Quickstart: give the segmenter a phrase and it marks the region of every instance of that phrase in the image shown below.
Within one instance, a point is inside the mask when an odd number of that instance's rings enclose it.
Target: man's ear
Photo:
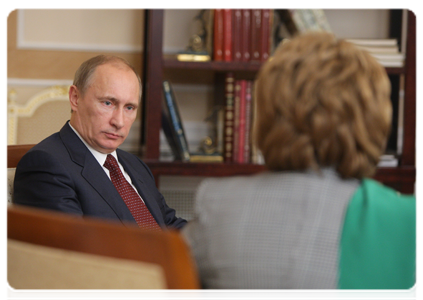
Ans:
[[[73,111],[77,111],[78,106],[80,98],[80,93],[78,89],[75,85],[71,85],[69,89],[69,99],[72,112]]]

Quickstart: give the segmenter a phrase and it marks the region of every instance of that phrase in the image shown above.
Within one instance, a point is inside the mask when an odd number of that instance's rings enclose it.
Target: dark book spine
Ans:
[[[269,57],[270,53],[271,35],[271,10],[269,9],[263,9],[262,12],[262,17],[261,38],[261,49],[260,53],[261,55],[260,59],[262,62],[266,61]]]
[[[237,161],[240,163],[244,163],[244,151],[245,145],[246,123],[246,94],[247,80],[240,80],[240,92],[239,101],[238,132],[238,154],[237,152],[238,157]]]
[[[250,49],[251,27],[251,10],[249,9],[243,9],[242,12],[242,24],[241,37],[241,41],[242,61],[246,62],[250,60],[251,56]]]
[[[253,9],[251,15],[251,61],[260,61],[260,53],[261,49],[260,45],[261,39],[261,33],[262,21],[261,10],[259,9]]]
[[[224,22],[223,29],[223,60],[226,61],[232,61],[232,10],[230,9],[224,9],[223,12],[223,18]]]
[[[223,28],[224,24],[223,15],[223,10],[221,9],[215,9],[214,14],[214,35],[213,39],[214,43],[213,48],[213,59],[216,61],[223,61]]]
[[[232,34],[233,38],[232,41],[233,51],[233,61],[241,61],[242,59],[241,45],[242,27],[242,10],[240,9],[234,9],[233,12],[232,16],[233,26]]]
[[[241,89],[241,85],[240,80],[235,80],[234,90],[235,88],[234,97],[234,118],[233,139],[233,150],[232,154],[234,162],[238,162],[239,142],[239,127],[240,105]]]
[[[277,10],[280,18],[281,20],[285,25],[289,33],[293,36],[299,33],[304,31],[304,25],[299,15],[298,10],[292,9],[280,9],[282,10]]]
[[[245,136],[244,157],[244,162],[248,164],[251,160],[251,138],[252,110],[252,88],[253,82],[250,80],[248,80],[246,86],[246,90],[245,99],[246,97],[245,106]]]
[[[225,83],[225,98],[224,133],[224,143],[223,154],[225,162],[232,162],[233,160],[232,154],[233,148],[233,137],[234,115],[234,81],[235,81],[233,73],[230,72],[226,74]]]
[[[182,157],[180,152],[178,149],[177,142],[174,135],[172,131],[172,126],[171,124],[169,115],[167,111],[167,108],[163,107],[162,114],[162,121],[161,119],[162,129],[164,134],[173,154],[175,160],[182,160]]]
[[[181,120],[178,107],[176,101],[173,91],[168,81],[163,81],[163,87],[165,104],[170,120],[171,128],[175,141],[176,139],[176,144],[181,157],[182,161],[189,161],[190,158],[188,146]]]

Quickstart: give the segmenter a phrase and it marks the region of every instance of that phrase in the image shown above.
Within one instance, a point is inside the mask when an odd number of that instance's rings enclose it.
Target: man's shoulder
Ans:
[[[118,148],[117,150],[116,148],[116,152],[119,158],[122,158],[126,160],[133,161],[137,161],[141,162],[141,159],[137,156],[136,155],[131,153]]]
[[[125,151],[120,149],[116,149],[116,152],[119,159],[119,161],[123,166],[125,170],[134,172],[133,173],[133,174],[137,173],[138,174],[144,174],[144,175],[148,174],[148,177],[154,178],[151,171],[146,163],[142,161],[142,159],[136,155]]]

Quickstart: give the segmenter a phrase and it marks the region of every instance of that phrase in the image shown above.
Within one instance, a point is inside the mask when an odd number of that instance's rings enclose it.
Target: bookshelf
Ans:
[[[230,71],[247,79],[253,79],[262,64],[258,62],[183,62],[164,57],[162,49],[164,10],[146,10],[145,14],[144,35],[144,42],[145,50],[143,60],[143,66],[142,125],[140,155],[150,168],[158,183],[161,175],[194,176],[226,176],[252,174],[266,170],[264,166],[251,164],[221,163],[160,162],[159,158],[161,119],[162,82],[164,78],[164,70],[175,70],[187,72],[201,71],[214,73],[215,82],[215,99],[221,97],[224,73]],[[415,156],[416,84],[415,77],[416,73],[415,64],[416,31],[415,15],[408,10],[407,25],[406,57],[404,67],[398,68],[386,68],[393,84],[393,101],[398,101],[400,76],[404,76],[403,141],[402,151],[397,167],[379,167],[374,178],[404,193],[414,193],[415,177]],[[401,41],[401,31],[397,25],[402,23],[402,10],[391,10],[390,35]]]

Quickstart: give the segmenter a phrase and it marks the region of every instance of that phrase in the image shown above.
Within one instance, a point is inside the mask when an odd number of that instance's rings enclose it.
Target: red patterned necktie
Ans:
[[[134,189],[130,184],[124,177],[114,156],[109,153],[103,167],[107,168],[110,172],[111,181],[114,185],[122,198],[129,209],[139,227],[146,229],[161,229],[140,197]]]

